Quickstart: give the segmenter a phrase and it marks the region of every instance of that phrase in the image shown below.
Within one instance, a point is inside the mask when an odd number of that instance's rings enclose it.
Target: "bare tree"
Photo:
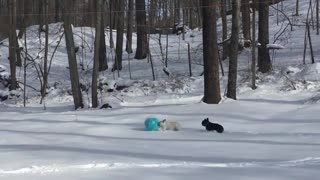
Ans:
[[[228,98],[231,98],[236,100],[236,96],[237,76],[237,68],[238,54],[239,36],[240,8],[240,0],[233,0],[232,3],[232,30],[230,48],[229,68],[228,80],[227,95]]]
[[[207,0],[202,0],[203,25],[203,41],[204,75],[204,95],[203,102],[210,104],[218,104],[221,100],[220,88],[219,75],[219,66],[217,38],[216,10],[217,6],[217,1]]]

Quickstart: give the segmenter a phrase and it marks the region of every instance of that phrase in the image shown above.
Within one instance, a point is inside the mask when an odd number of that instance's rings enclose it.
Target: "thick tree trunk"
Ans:
[[[229,68],[228,80],[227,95],[228,98],[236,99],[237,77],[237,68],[238,54],[239,36],[240,8],[240,0],[233,0],[232,5],[232,30],[230,48]]]
[[[270,58],[269,51],[267,47],[267,44],[269,44],[269,2],[265,0],[260,0],[259,3],[259,24],[258,41],[260,44],[258,51],[258,70],[263,73],[269,72],[271,70],[272,66]]]
[[[147,33],[147,28],[146,17],[145,4],[145,0],[136,0],[136,13],[137,31],[137,47],[135,57],[135,59],[144,59],[147,57],[148,53]]]
[[[69,68],[70,76],[72,91],[73,99],[75,107],[75,109],[78,109],[79,107],[83,108],[83,104],[82,95],[80,89],[79,77],[78,72],[76,56],[75,51],[74,41],[71,23],[71,14],[66,12],[71,10],[73,6],[73,5],[70,1],[60,0],[59,2],[62,7],[61,8],[63,16],[64,26],[66,45],[68,57]]]
[[[217,40],[216,9],[217,5],[217,1],[207,0],[202,0],[203,24],[203,47],[204,69],[204,95],[203,102],[210,104],[218,104],[221,100],[220,88],[219,75],[219,65]]]

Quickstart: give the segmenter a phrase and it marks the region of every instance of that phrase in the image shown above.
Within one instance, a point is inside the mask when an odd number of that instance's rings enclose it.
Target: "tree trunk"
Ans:
[[[260,44],[258,51],[258,70],[263,73],[269,72],[271,70],[272,66],[270,58],[269,51],[267,47],[267,44],[269,44],[269,5],[268,1],[262,0],[260,0],[259,3],[259,24],[258,41]]]
[[[45,50],[43,62],[43,85],[41,89],[42,100],[44,99],[46,95],[46,91],[48,82],[48,55],[49,37],[49,18],[48,20],[49,16],[48,12],[49,6],[49,1],[47,0],[45,0],[44,4],[43,2],[44,8],[43,6],[44,11],[44,15],[45,33],[45,47],[44,45]]]
[[[81,93],[80,88],[79,77],[78,73],[76,56],[75,51],[74,41],[71,23],[71,16],[73,16],[69,13],[65,13],[74,7],[73,6],[72,1],[70,1],[60,0],[59,2],[62,7],[61,8],[63,16],[66,45],[67,50],[69,67],[72,92],[75,108],[76,109],[80,108],[79,107],[83,108],[82,94]]]
[[[123,44],[124,24],[124,1],[122,0],[118,0],[117,3],[117,34],[116,51],[116,58],[115,63],[112,70],[122,70],[122,62]]]
[[[319,22],[320,24],[319,19],[319,0],[316,0],[316,23],[317,31],[317,35],[319,35],[320,31],[319,33],[320,29],[320,26]]]
[[[144,59],[147,57],[148,53],[147,33],[147,28],[146,17],[145,4],[145,0],[136,0],[136,13],[137,31],[137,47],[135,57],[135,59]]]
[[[252,47],[252,62],[251,67],[252,79],[252,83],[251,87],[253,90],[257,88],[256,83],[256,1],[258,0],[253,0],[253,6],[254,4],[252,15]]]
[[[55,0],[55,22],[59,22],[60,20],[60,5],[59,0]]]
[[[217,1],[207,0],[202,0],[203,24],[203,47],[204,69],[204,95],[203,102],[210,104],[218,104],[221,100],[220,88],[219,75],[219,66],[217,38],[216,12]]]
[[[296,0],[296,14],[294,15],[299,16],[299,0]]]
[[[232,30],[230,48],[229,68],[228,81],[227,93],[227,97],[236,100],[237,77],[237,68],[238,54],[239,36],[240,8],[240,0],[233,0],[232,7]]]
[[[100,43],[101,37],[100,39],[101,31],[101,24],[102,12],[101,14],[102,9],[101,9],[103,4],[102,1],[103,0],[96,0],[96,17],[96,21],[95,19],[96,25],[95,39],[94,46],[94,61],[92,79],[92,107],[97,109],[98,105],[97,86],[99,74],[98,69],[99,71],[99,59]]]
[[[132,47],[132,41],[133,25],[133,19],[134,21],[133,15],[134,3],[133,1],[135,0],[128,0],[128,13],[127,17],[128,15],[127,24],[127,35],[126,50],[128,54],[131,54],[133,52]]]
[[[16,41],[16,0],[10,0],[8,1],[9,15],[10,20],[9,27],[9,51],[10,69],[10,90],[16,90],[17,86],[16,75]]]
[[[221,6],[221,10],[220,14],[221,12],[222,26],[222,30],[223,34],[222,35],[223,43],[222,58],[223,60],[227,59],[228,55],[228,43],[226,42],[228,38],[228,31],[227,22],[226,7],[226,3],[225,1],[227,0],[221,0],[222,8]]]
[[[100,47],[99,54],[99,70],[100,72],[108,69],[107,59],[106,52],[106,47],[105,36],[104,15],[104,2],[101,11],[102,14],[101,18],[101,22],[100,39],[100,44],[99,49]]]
[[[249,0],[242,0],[242,29],[245,42],[244,41],[244,46],[246,47],[250,47],[251,34],[250,29],[250,9]]]
[[[20,39],[22,38],[24,33],[25,33],[26,29],[27,26],[30,25],[30,24],[32,17],[30,14],[32,11],[32,3],[29,2],[29,0],[23,0],[25,1],[24,3],[25,5],[24,10],[24,14],[21,26],[21,28],[18,34],[18,38]]]

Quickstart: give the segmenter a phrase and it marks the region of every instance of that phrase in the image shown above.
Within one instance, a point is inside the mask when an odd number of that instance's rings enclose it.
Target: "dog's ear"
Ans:
[[[165,119],[163,119],[163,122],[168,121]]]

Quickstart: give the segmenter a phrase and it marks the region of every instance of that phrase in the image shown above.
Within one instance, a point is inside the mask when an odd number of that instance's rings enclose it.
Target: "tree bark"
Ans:
[[[210,104],[218,104],[221,100],[220,88],[219,75],[219,66],[217,38],[216,12],[217,1],[207,0],[202,0],[203,24],[203,47],[204,69],[204,95],[203,102]]]
[[[232,5],[232,30],[230,48],[229,68],[228,81],[227,93],[227,97],[236,100],[237,77],[237,68],[238,54],[239,36],[240,8],[240,0],[233,0]]]

